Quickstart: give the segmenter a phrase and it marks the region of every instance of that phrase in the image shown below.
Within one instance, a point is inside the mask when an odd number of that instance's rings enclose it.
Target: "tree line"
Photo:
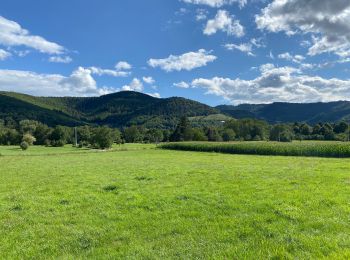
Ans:
[[[182,117],[174,130],[165,130],[154,128],[149,129],[142,126],[138,126],[134,125],[120,129],[104,126],[100,127],[92,126],[80,126],[75,128],[63,126],[50,127],[37,121],[31,120],[24,120],[17,122],[10,118],[6,120],[0,120],[0,145],[20,145],[23,150],[27,149],[31,144],[58,147],[77,142],[77,147],[88,147],[102,149],[109,148],[115,143],[119,144],[128,143],[154,143],[167,142],[196,141],[210,141],[214,142],[225,141],[260,141],[267,140],[285,142],[289,142],[293,140],[328,140],[349,141],[350,135],[349,124],[345,122],[332,123],[319,123],[312,126],[305,123],[283,124],[269,125],[266,121],[251,119],[231,120],[224,122],[219,126],[192,127],[191,123],[188,118]]]

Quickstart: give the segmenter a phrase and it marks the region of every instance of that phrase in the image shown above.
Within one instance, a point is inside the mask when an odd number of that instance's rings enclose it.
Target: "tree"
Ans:
[[[293,135],[291,130],[289,126],[284,124],[278,124],[273,126],[270,132],[270,139],[271,141],[286,142],[291,142],[293,139]]]
[[[236,134],[232,129],[227,128],[225,129],[224,129],[222,133],[222,137],[223,141],[227,142],[235,140]]]
[[[146,133],[145,137],[145,141],[151,143],[158,143],[162,141],[163,139],[163,131],[159,129],[149,129]]]
[[[339,123],[334,126],[334,131],[336,134],[345,133],[346,133],[349,127],[349,125],[345,122],[343,121]]]
[[[36,144],[39,145],[43,145],[47,144],[51,134],[52,131],[53,130],[46,125],[41,123],[39,123],[36,128],[34,132],[34,135],[36,139]]]
[[[113,130],[111,128],[107,127],[103,126],[105,127],[99,127],[95,129],[94,128],[93,134],[91,138],[91,142],[94,147],[96,148],[103,149],[107,149],[111,148],[115,140],[115,134]]]
[[[22,142],[24,142],[28,144],[30,146],[34,144],[35,141],[36,143],[36,138],[30,134],[28,132],[26,135],[25,133],[22,139]]]
[[[32,120],[23,120],[19,122],[20,130],[21,133],[24,134],[28,133],[33,135],[36,129],[39,124],[39,122]]]
[[[208,139],[207,137],[201,128],[196,128],[192,129],[192,140],[195,141],[207,141]]]
[[[307,124],[302,124],[300,128],[300,133],[303,135],[310,135],[312,132],[312,128]]]
[[[124,138],[127,143],[133,143],[142,142],[143,138],[143,137],[138,127],[134,125],[132,126],[124,129]]]
[[[208,141],[216,142],[218,141],[222,141],[222,138],[220,134],[219,133],[218,129],[213,127],[208,127],[206,133],[206,135],[208,139]]]
[[[51,133],[50,137],[50,141],[52,146],[60,147],[65,145],[67,142],[69,136],[66,130],[67,129],[62,126],[56,126],[52,133]]]
[[[193,136],[192,129],[190,125],[190,123],[187,117],[182,117],[180,120],[180,121],[172,135],[170,137],[170,141],[175,142],[187,141],[191,141]]]

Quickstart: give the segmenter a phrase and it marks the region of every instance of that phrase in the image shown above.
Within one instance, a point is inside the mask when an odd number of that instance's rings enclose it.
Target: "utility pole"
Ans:
[[[74,127],[74,139],[75,137],[74,142],[75,140],[74,144],[75,142],[75,147],[78,147],[77,133],[77,129],[78,128]]]

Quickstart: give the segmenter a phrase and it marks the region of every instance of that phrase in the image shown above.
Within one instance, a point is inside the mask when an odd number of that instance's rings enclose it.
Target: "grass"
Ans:
[[[68,154],[91,153],[95,153],[106,152],[106,151],[97,150],[86,148],[81,148],[77,149],[71,145],[67,145],[63,148],[51,147],[33,146],[29,147],[29,149],[23,152],[19,146],[0,146],[0,156],[11,156],[9,155],[16,156],[39,156],[63,154]],[[112,149],[108,150],[107,152],[119,151],[141,150],[154,148],[156,146],[152,144],[125,144],[121,145],[114,145]]]
[[[56,148],[56,156],[48,156],[52,149],[43,147],[31,147],[26,156],[12,152],[0,157],[0,259],[50,259],[54,258],[73,259],[114,259],[118,258],[179,259],[207,258],[212,259],[313,259],[317,258],[350,259],[350,203],[350,159],[254,156],[160,150],[140,145],[126,151],[73,153],[70,147]],[[2,152],[9,148],[0,147]]]
[[[285,143],[277,142],[267,142],[263,141],[261,142],[233,142],[229,143],[207,142],[192,142],[172,143],[164,144],[160,147],[164,149],[177,150],[190,151],[213,152],[236,154],[265,155],[295,156],[321,157],[350,158],[350,143],[348,142],[313,141],[298,141]]]

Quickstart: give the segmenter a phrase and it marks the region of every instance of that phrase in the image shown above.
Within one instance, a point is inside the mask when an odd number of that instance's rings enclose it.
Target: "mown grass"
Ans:
[[[0,155],[7,156],[11,155],[16,156],[31,156],[38,155],[36,156],[45,155],[68,154],[89,153],[112,152],[114,151],[135,150],[152,149],[156,147],[154,144],[123,144],[121,145],[114,145],[110,150],[102,151],[97,149],[81,148],[76,148],[71,145],[67,145],[63,148],[52,147],[34,146],[30,146],[28,150],[23,151],[19,146],[0,146]]]
[[[350,157],[350,142],[338,142],[316,141],[296,141],[288,143],[274,142],[234,142],[228,143],[206,142],[192,142],[170,143],[164,144],[160,146],[163,149],[208,152],[215,152],[233,154],[267,155],[293,156],[324,157],[346,158]]]
[[[86,258],[101,259],[133,258],[140,259],[267,259],[316,259],[320,258],[339,259],[350,259],[350,203],[350,159],[253,156],[174,151],[155,149],[143,149],[141,145],[138,150],[97,153],[64,153],[69,147],[59,148],[56,156],[41,155],[37,156],[7,155],[0,157],[0,259],[82,259]],[[47,148],[39,148],[45,153]]]

